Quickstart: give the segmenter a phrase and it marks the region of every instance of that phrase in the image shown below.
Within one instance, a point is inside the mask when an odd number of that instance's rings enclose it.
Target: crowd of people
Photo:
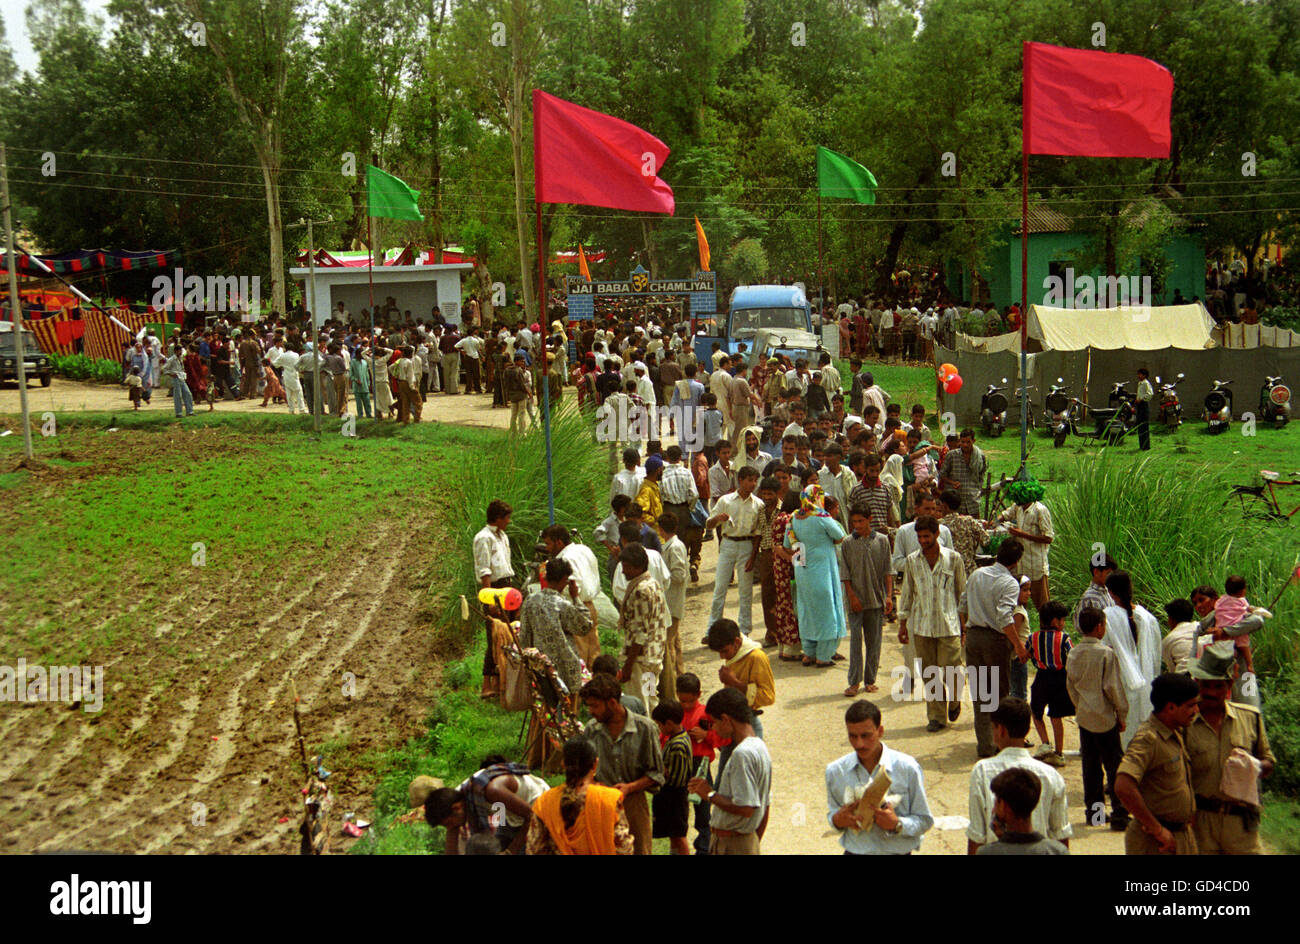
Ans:
[[[959,725],[969,686],[976,760],[970,778],[969,851],[984,854],[1058,854],[1068,850],[1072,820],[1124,832],[1126,852],[1258,853],[1258,779],[1273,768],[1253,680],[1249,640],[1270,614],[1250,604],[1240,576],[1158,605],[1168,629],[1136,599],[1132,577],[1105,553],[1083,563],[1091,580],[1079,601],[1052,597],[1049,561],[1055,534],[1045,488],[1031,478],[1006,487],[1012,506],[984,521],[979,506],[987,462],[971,429],[936,437],[921,403],[903,412],[854,352],[846,376],[824,355],[816,366],[780,356],[758,364],[717,347],[701,364],[680,326],[648,320],[579,331],[579,360],[569,378],[597,419],[617,406],[677,406],[677,446],[631,434],[609,445],[622,462],[610,481],[609,511],[586,548],[562,525],[542,534],[550,560],[536,572],[518,572],[509,552],[509,504],[495,501],[473,551],[482,586],[534,586],[517,614],[520,644],[543,653],[588,721],[563,747],[564,786],[520,794],[522,822],[512,834],[484,811],[521,776],[499,761],[424,805],[428,823],[447,827],[449,851],[476,839],[485,850],[539,853],[649,853],[653,838],[667,838],[672,853],[754,854],[760,851],[780,763],[764,742],[764,720],[781,705],[770,655],[818,673],[847,658],[845,731],[851,751],[826,767],[826,816],[846,854],[904,854],[917,851],[932,824],[922,762],[887,745],[881,699],[924,699],[929,733]],[[686,589],[699,582],[704,546],[717,546],[707,622],[684,626]],[[603,575],[610,579],[620,653],[598,654],[596,606]],[[1075,718],[1084,796],[1071,807],[1065,793],[1065,717]],[[695,632],[720,661],[714,691],[686,667],[682,645]],[[881,644],[890,623],[904,654],[883,692]],[[753,615],[756,582],[764,634],[758,639]],[[1025,743],[1032,727],[1041,743],[1032,755]],[[486,660],[485,680],[499,669]]]

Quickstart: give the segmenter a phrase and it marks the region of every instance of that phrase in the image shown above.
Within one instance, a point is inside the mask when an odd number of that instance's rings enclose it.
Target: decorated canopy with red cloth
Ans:
[[[51,255],[35,255],[56,274],[69,274],[103,270],[114,271],[127,271],[170,266],[176,261],[177,250],[164,250],[124,251],[99,249],[101,250],[81,250]],[[47,275],[38,266],[24,255],[18,253],[19,259],[16,272],[24,276],[40,276]],[[0,272],[8,273],[7,253],[0,251]]]

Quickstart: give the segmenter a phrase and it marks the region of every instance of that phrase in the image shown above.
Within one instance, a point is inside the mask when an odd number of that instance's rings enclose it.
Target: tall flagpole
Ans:
[[[555,524],[554,493],[549,386],[549,354],[546,343],[543,339],[542,348],[542,370],[541,383],[543,390],[543,410],[546,462],[548,507],[548,524]],[[535,201],[538,262],[539,333],[545,338],[547,312],[546,307],[546,287],[545,283],[546,261],[543,246],[541,203]]]
[[[824,283],[822,237],[822,204],[819,181],[818,187],[817,210],[817,240],[818,250],[819,314],[819,323],[824,323],[824,310],[823,287]]]
[[[0,143],[0,199],[3,203],[3,218],[7,249],[6,262],[12,317],[12,329],[15,346],[16,376],[19,388],[25,459],[33,459],[33,454],[23,342],[23,321],[16,269],[17,261],[15,255],[7,172],[7,162],[4,145]]]
[[[375,311],[373,289],[373,239],[371,233],[371,220],[369,202],[369,172],[367,169],[367,191],[366,206],[368,261],[369,295],[370,313],[370,329],[369,348],[371,352],[371,375],[375,374],[375,363],[378,356],[375,326]],[[377,382],[372,378],[372,387],[373,395],[372,412],[374,420],[377,424],[380,418],[377,403]]]
[[[1021,468],[1024,469],[1027,459],[1027,356],[1028,284],[1028,152],[1022,154],[1022,218],[1021,251],[1022,276],[1021,283],[1020,352],[1020,366],[1021,382],[1020,386],[1021,412],[1020,420],[1021,432]]]
[[[1023,44],[1022,93],[1022,174],[1021,285],[1020,343],[1021,455],[1021,472],[1025,470],[1027,459],[1027,436],[1028,414],[1027,391],[1028,255],[1028,191],[1029,159],[1026,122],[1029,114],[1028,42]]]

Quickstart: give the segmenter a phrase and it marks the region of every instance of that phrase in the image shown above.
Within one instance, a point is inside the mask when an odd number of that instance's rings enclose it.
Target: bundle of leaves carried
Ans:
[[[1045,493],[1045,487],[1030,475],[1027,479],[1011,482],[1005,486],[1004,493],[1008,500],[1016,504],[1024,504],[1039,501]]]

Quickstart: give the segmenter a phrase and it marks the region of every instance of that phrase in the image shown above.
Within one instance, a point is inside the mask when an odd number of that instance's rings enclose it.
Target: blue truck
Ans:
[[[742,343],[745,347],[748,362],[753,365],[755,344],[761,330],[769,337],[786,338],[791,342],[790,353],[804,356],[810,338],[814,338],[810,306],[802,289],[794,285],[753,285],[736,287],[731,294],[724,324],[721,319],[711,327],[711,334],[708,326],[698,327],[693,343],[697,360],[707,369],[712,369],[711,357],[714,343],[720,343],[722,350],[730,354],[736,352]],[[778,350],[788,350],[778,346]]]

